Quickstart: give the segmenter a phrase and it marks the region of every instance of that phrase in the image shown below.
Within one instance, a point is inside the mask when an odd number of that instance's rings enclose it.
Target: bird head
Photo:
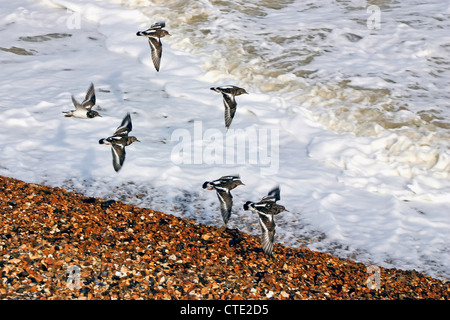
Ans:
[[[246,91],[246,90],[242,88],[239,88],[236,93],[236,95],[247,94],[249,93],[247,92]]]
[[[127,145],[129,145],[134,142],[142,142],[136,138],[137,137],[131,136],[129,138],[128,136],[128,141]]]
[[[98,116],[99,117],[103,117],[96,111],[92,110],[88,110],[87,113],[87,117],[89,118],[93,118]]]
[[[233,187],[236,187],[240,185],[245,185],[241,180],[237,179],[238,180],[234,180],[233,183]]]

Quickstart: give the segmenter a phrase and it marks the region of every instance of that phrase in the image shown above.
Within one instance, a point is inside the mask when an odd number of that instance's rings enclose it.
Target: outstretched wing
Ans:
[[[228,130],[229,127],[234,117],[236,111],[236,107],[237,105],[233,95],[222,92],[223,97],[223,101],[225,109],[224,117],[225,121],[225,125]]]
[[[121,125],[118,127],[114,134],[114,136],[127,136],[130,131],[132,131],[132,125],[130,113],[127,113],[127,114],[122,121]]]
[[[268,202],[275,202],[279,200],[280,200],[280,189],[278,185],[268,192],[268,195],[263,197],[261,201]]]
[[[262,247],[264,252],[269,255],[271,255],[273,250],[273,246],[275,231],[275,224],[271,215],[259,214],[260,224],[262,233],[261,236]]]
[[[76,110],[84,110],[85,108],[77,101],[73,95],[71,96],[74,107],[75,105]]]
[[[216,188],[218,198],[220,202],[220,208],[222,217],[225,224],[227,224],[228,221],[231,215],[232,203],[232,197],[230,193],[226,190],[220,189],[221,188]]]
[[[113,166],[116,172],[118,172],[121,168],[124,162],[126,153],[125,152],[125,148],[123,145],[119,144],[112,144],[111,147],[112,154],[112,158]]]
[[[160,39],[156,37],[150,37],[149,35],[148,40],[151,51],[151,54],[152,60],[156,70],[159,71],[162,54],[162,45]]]
[[[155,23],[151,25],[150,29],[155,29],[153,30],[164,28],[165,26],[165,22],[163,21],[159,21],[161,22],[155,22]]]
[[[95,105],[96,101],[96,99],[94,85],[91,83],[89,88],[86,94],[85,99],[82,103],[82,106],[86,108],[91,108]]]

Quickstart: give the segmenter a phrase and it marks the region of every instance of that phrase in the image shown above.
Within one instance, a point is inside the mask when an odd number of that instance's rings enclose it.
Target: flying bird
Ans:
[[[117,173],[122,167],[126,157],[125,147],[131,144],[136,141],[140,142],[136,137],[132,136],[127,136],[132,129],[132,125],[130,113],[127,114],[122,121],[121,125],[117,129],[113,135],[107,138],[103,138],[99,140],[99,144],[111,145],[113,166]]]
[[[63,113],[66,113],[65,117],[73,117],[86,119],[89,118],[93,118],[101,115],[96,111],[92,110],[92,109],[96,102],[96,99],[94,85],[91,83],[89,87],[84,100],[81,104],[77,101],[72,94],[72,101],[76,109],[69,111],[63,111]]]
[[[161,59],[162,55],[162,47],[161,38],[165,36],[171,36],[168,31],[164,30],[165,22],[156,22],[148,29],[144,31],[139,31],[135,34],[138,36],[144,36],[148,38],[149,45],[151,50],[151,54],[152,60],[155,68],[159,73]]]
[[[263,251],[268,255],[272,255],[274,238],[275,232],[275,227],[276,227],[273,216],[285,211],[287,211],[284,206],[280,205],[276,203],[280,198],[280,189],[278,185],[268,193],[268,195],[263,197],[260,201],[256,203],[248,201],[243,205],[244,210],[249,210],[254,213],[258,214],[260,224],[262,232],[261,238]]]
[[[209,88],[212,90],[222,94],[223,98],[223,101],[225,109],[224,117],[225,121],[225,125],[228,131],[235,114],[237,105],[235,98],[235,96],[243,94],[248,94],[245,89],[236,86],[230,85],[215,87]]]
[[[223,176],[220,178],[213,181],[205,181],[203,184],[203,189],[216,190],[217,196],[219,200],[220,204],[220,209],[221,213],[225,226],[226,226],[228,222],[231,215],[232,203],[232,196],[230,191],[240,185],[244,185],[238,176],[229,175],[231,176]]]

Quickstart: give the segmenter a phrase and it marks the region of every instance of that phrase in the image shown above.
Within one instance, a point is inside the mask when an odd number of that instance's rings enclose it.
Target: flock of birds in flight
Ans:
[[[285,207],[276,203],[280,198],[280,189],[278,185],[258,202],[247,201],[243,206],[243,210],[248,210],[258,215],[262,234],[261,236],[262,248],[267,255],[271,256],[273,251],[273,246],[275,231],[275,224],[273,216],[285,211]],[[128,136],[132,129],[131,113],[127,113],[120,125],[110,137],[99,139],[99,144],[111,145],[113,169],[117,172],[121,169],[124,163],[126,154],[125,147],[135,142],[140,142],[135,136]],[[203,189],[211,190],[215,190],[220,204],[220,209],[223,220],[226,227],[231,215],[233,201],[232,200],[231,190],[240,185],[244,185],[238,176],[230,175],[211,181],[204,182]],[[165,26],[165,22],[158,22],[153,24],[150,28],[144,31],[138,31],[135,35],[147,37],[151,52],[151,56],[155,69],[159,72],[162,53],[162,47],[161,38],[165,36],[170,36],[169,32],[163,29]],[[225,109],[224,118],[227,131],[230,126],[235,114],[237,105],[235,97],[242,94],[247,94],[246,89],[231,85],[212,87],[211,90],[222,94]],[[91,83],[84,99],[80,104],[72,94],[72,100],[75,110],[67,111],[65,116],[86,119],[93,118],[102,116],[96,111],[92,110],[96,103],[96,99],[94,85]]]

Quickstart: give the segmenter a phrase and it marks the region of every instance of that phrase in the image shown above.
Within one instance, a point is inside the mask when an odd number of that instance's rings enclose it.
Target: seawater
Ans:
[[[229,81],[256,91],[277,95],[289,102],[285,106],[290,117],[303,112],[327,129],[340,134],[348,133],[357,137],[367,137],[372,150],[347,159],[325,159],[347,170],[356,160],[358,166],[375,156],[386,165],[385,174],[411,178],[423,175],[430,175],[448,181],[450,169],[450,115],[448,86],[450,77],[450,4],[442,1],[373,1],[355,0],[341,1],[321,0],[312,2],[298,1],[184,1],[132,0],[119,3],[141,11],[154,21],[165,20],[173,36],[166,40],[175,48],[207,57],[203,68],[207,76],[218,83]]]

